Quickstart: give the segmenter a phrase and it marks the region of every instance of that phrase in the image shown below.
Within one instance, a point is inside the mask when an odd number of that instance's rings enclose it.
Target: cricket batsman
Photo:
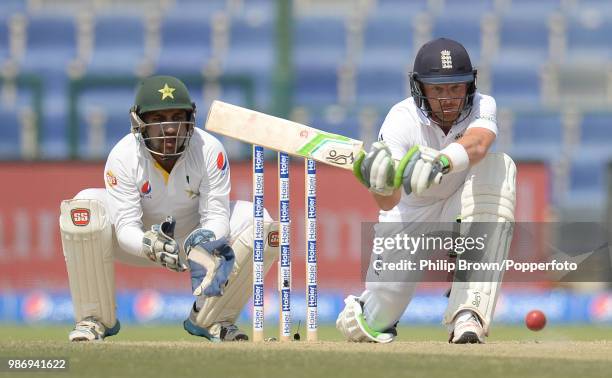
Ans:
[[[478,233],[487,240],[483,253],[470,255],[472,250],[458,257],[500,263],[506,258],[512,237],[514,220],[516,167],[511,158],[505,154],[487,152],[497,136],[496,104],[493,98],[476,91],[476,74],[467,51],[459,42],[440,37],[424,44],[417,53],[410,78],[411,96],[392,107],[380,130],[378,140],[367,153],[363,153],[355,160],[354,171],[359,181],[369,189],[380,209],[378,227],[400,222],[407,229],[417,230],[425,225],[460,220],[461,233]],[[414,294],[418,280],[409,277],[417,272],[406,273],[409,278],[399,282],[377,279],[370,264],[364,292],[359,296],[349,295],[335,325],[349,341],[391,342],[397,334],[396,326]],[[489,332],[503,272],[487,271],[476,274],[462,273],[463,279],[457,279],[459,272],[455,273],[443,322],[447,326],[451,343],[483,343]]]
[[[138,86],[134,106],[130,109],[131,132],[116,144],[108,156],[105,168],[105,189],[86,189],[61,204],[60,227],[76,323],[69,335],[70,341],[93,341],[117,334],[121,327],[116,315],[114,261],[140,266],[161,267],[177,272],[177,279],[190,279],[195,301],[183,326],[188,333],[215,341],[232,341],[247,340],[248,336],[234,324],[250,295],[249,284],[252,280],[253,229],[252,222],[252,203],[240,201],[230,204],[230,170],[225,149],[216,138],[195,126],[195,107],[185,85],[173,76],[153,76],[141,81]],[[279,253],[274,235],[278,227],[264,209],[264,233],[267,237],[264,249],[264,263],[266,272]]]

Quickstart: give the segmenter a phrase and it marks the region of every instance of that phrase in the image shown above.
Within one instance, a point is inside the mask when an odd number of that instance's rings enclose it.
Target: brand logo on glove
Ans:
[[[75,226],[85,226],[89,224],[90,220],[90,211],[89,209],[81,208],[75,208],[77,209],[72,209],[70,213],[72,221]]]
[[[279,245],[279,235],[278,231],[271,231],[268,235],[267,239],[268,241],[268,245],[272,247],[278,247]]]

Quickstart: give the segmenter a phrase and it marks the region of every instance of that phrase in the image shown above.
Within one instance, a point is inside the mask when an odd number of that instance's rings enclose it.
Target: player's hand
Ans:
[[[450,166],[448,158],[437,150],[424,146],[420,146],[416,145],[409,150],[399,163],[395,176],[394,182],[397,188],[402,185],[406,194],[416,193],[414,194],[419,195],[433,185],[439,184],[444,174],[448,173]]]
[[[152,226],[150,231],[145,232],[142,241],[142,251],[149,259],[171,270],[179,272],[184,272],[187,268],[185,263],[181,261],[179,254],[179,248],[177,242],[173,239],[176,222],[173,217],[168,217],[165,221],[160,224]]]
[[[191,233],[185,241],[184,248],[188,258],[191,276],[193,295],[197,296],[201,295],[209,297],[214,296],[221,296],[226,285],[233,268],[235,257],[234,252],[225,238],[217,240],[213,232],[205,229],[197,229]]]
[[[357,157],[353,165],[353,172],[357,179],[372,192],[384,196],[390,196],[395,189],[394,184],[395,167],[391,152],[387,146],[381,141],[373,143],[371,150],[367,153],[361,151]]]

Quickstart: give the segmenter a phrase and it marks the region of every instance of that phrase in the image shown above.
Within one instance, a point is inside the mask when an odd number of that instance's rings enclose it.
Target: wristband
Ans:
[[[469,167],[469,157],[465,148],[461,144],[454,142],[456,143],[452,143],[440,151],[440,153],[446,156],[449,160],[451,165],[450,172],[459,172],[464,170]]]

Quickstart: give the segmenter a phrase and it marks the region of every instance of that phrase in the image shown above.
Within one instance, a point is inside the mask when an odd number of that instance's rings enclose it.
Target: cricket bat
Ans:
[[[340,135],[329,133],[291,121],[220,101],[214,101],[208,114],[205,129],[232,138],[251,144],[301,157],[312,159],[319,162],[350,170],[357,155],[363,148],[363,142]]]

